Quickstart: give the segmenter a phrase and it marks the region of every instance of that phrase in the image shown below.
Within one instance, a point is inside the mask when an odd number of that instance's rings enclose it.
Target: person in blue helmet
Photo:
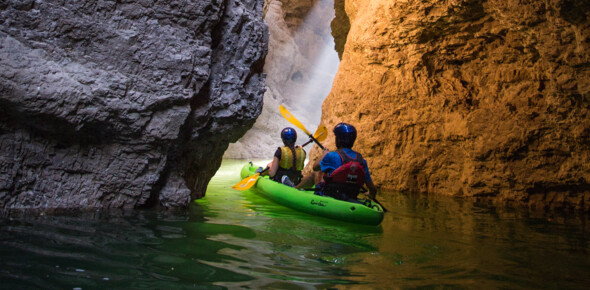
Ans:
[[[352,149],[357,136],[357,132],[354,126],[346,123],[340,123],[335,126],[333,131],[335,138],[337,150],[334,151],[324,150],[322,157],[313,164],[313,171],[319,171],[319,175],[316,180],[320,181],[316,186],[318,193],[333,197],[337,199],[355,202],[357,201],[357,196],[360,192],[363,185],[367,186],[369,195],[374,198],[376,193],[376,188],[372,181],[366,160],[360,154]],[[296,186],[298,188],[303,188],[308,185],[311,179],[306,179]]]
[[[304,167],[306,156],[305,150],[300,146],[294,146],[297,139],[297,134],[294,128],[288,127],[281,130],[281,136],[284,146],[277,148],[272,161],[268,165],[268,174],[272,179],[276,181],[292,187],[301,181],[302,177],[302,173],[301,172]],[[260,172],[262,168],[258,168],[257,172]]]

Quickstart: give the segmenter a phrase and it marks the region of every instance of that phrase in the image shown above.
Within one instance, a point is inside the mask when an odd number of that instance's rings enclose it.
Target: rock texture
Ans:
[[[269,50],[265,62],[264,71],[267,75],[266,83],[268,88],[264,97],[264,108],[252,129],[237,142],[230,145],[225,154],[225,158],[271,158],[275,148],[281,145],[280,132],[285,126],[293,126],[279,114],[278,107],[283,104],[311,131],[315,130],[320,120],[322,103],[329,92],[339,63],[330,29],[330,23],[334,16],[333,0],[274,0],[266,2],[264,18],[269,27]],[[303,144],[307,140],[300,134],[298,144]]]
[[[263,0],[145,1],[9,1],[0,2],[0,208],[129,208],[161,204],[167,207],[186,205],[193,198],[203,196],[209,179],[217,169],[228,143],[236,141],[251,126],[260,113],[265,86],[262,71],[268,38],[267,28],[262,19]]]
[[[349,23],[350,29],[336,32],[336,43],[343,43],[342,60],[332,90],[323,105],[323,123],[330,127],[343,120],[358,126],[359,137],[355,146],[368,160],[375,181],[381,188],[399,191],[474,197],[501,203],[518,203],[532,208],[577,209],[590,210],[590,2],[580,0],[514,1],[484,0],[422,1],[345,0],[338,5],[334,25]]]

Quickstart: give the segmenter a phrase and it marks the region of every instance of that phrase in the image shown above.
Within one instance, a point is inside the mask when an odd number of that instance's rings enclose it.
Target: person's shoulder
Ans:
[[[334,151],[331,151],[329,152],[325,155],[323,156],[322,160],[328,160],[333,158],[334,154],[338,154]]]
[[[331,151],[324,156],[323,160],[331,162],[335,162],[339,160],[341,160],[341,158],[338,152],[336,151]]]

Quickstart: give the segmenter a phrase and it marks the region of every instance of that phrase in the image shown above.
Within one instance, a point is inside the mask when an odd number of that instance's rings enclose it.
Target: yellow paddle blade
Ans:
[[[305,132],[307,135],[311,135],[311,133],[304,127],[302,123],[298,120],[282,105],[280,105],[279,108],[279,110],[283,117],[288,121]]]
[[[326,127],[322,125],[323,126],[318,127],[318,128],[314,134],[313,137],[319,142],[320,142],[326,139],[328,134],[328,131]]]
[[[256,182],[258,178],[260,175],[260,173],[256,173],[256,174],[245,178],[238,183],[233,186],[232,185],[232,189],[239,190],[247,190],[251,188]]]

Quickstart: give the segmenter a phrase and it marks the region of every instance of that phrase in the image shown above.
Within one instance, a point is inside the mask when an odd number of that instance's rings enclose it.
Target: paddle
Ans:
[[[325,150],[325,146],[324,148],[315,137],[304,127],[302,123],[298,120],[282,105],[279,105],[279,110],[283,117],[288,121],[297,127],[304,131],[304,133],[308,135],[322,150]]]
[[[320,140],[318,140],[320,136],[313,136],[307,130],[300,121],[295,118],[283,105],[279,105],[279,110],[283,117],[291,123],[305,132],[309,136],[311,140],[305,143],[304,146],[313,141],[323,150],[326,150],[318,141],[322,141],[326,138],[324,137]],[[378,204],[382,207],[384,212],[388,211],[382,204],[373,197],[369,196],[369,198]],[[321,136],[327,135],[327,130],[325,126],[321,126],[314,135],[318,134],[321,129],[325,130],[325,134]]]
[[[263,171],[254,175],[245,178],[238,183],[231,187],[236,190],[241,190],[241,191],[250,189],[256,182],[261,173],[267,171],[270,167],[266,167]],[[327,128],[324,126],[320,126],[316,131],[309,141],[303,144],[302,148],[315,140],[323,141],[327,136]]]
[[[232,189],[239,190],[247,190],[251,188],[256,182],[261,173],[266,172],[269,168],[270,167],[266,167],[264,170],[251,176],[245,178],[238,183],[233,186],[232,185]]]
[[[302,147],[303,147],[314,141],[320,142],[326,139],[328,134],[327,128],[326,127],[322,125],[321,127],[320,125],[314,134],[312,139],[311,137],[310,140],[303,144]]]

